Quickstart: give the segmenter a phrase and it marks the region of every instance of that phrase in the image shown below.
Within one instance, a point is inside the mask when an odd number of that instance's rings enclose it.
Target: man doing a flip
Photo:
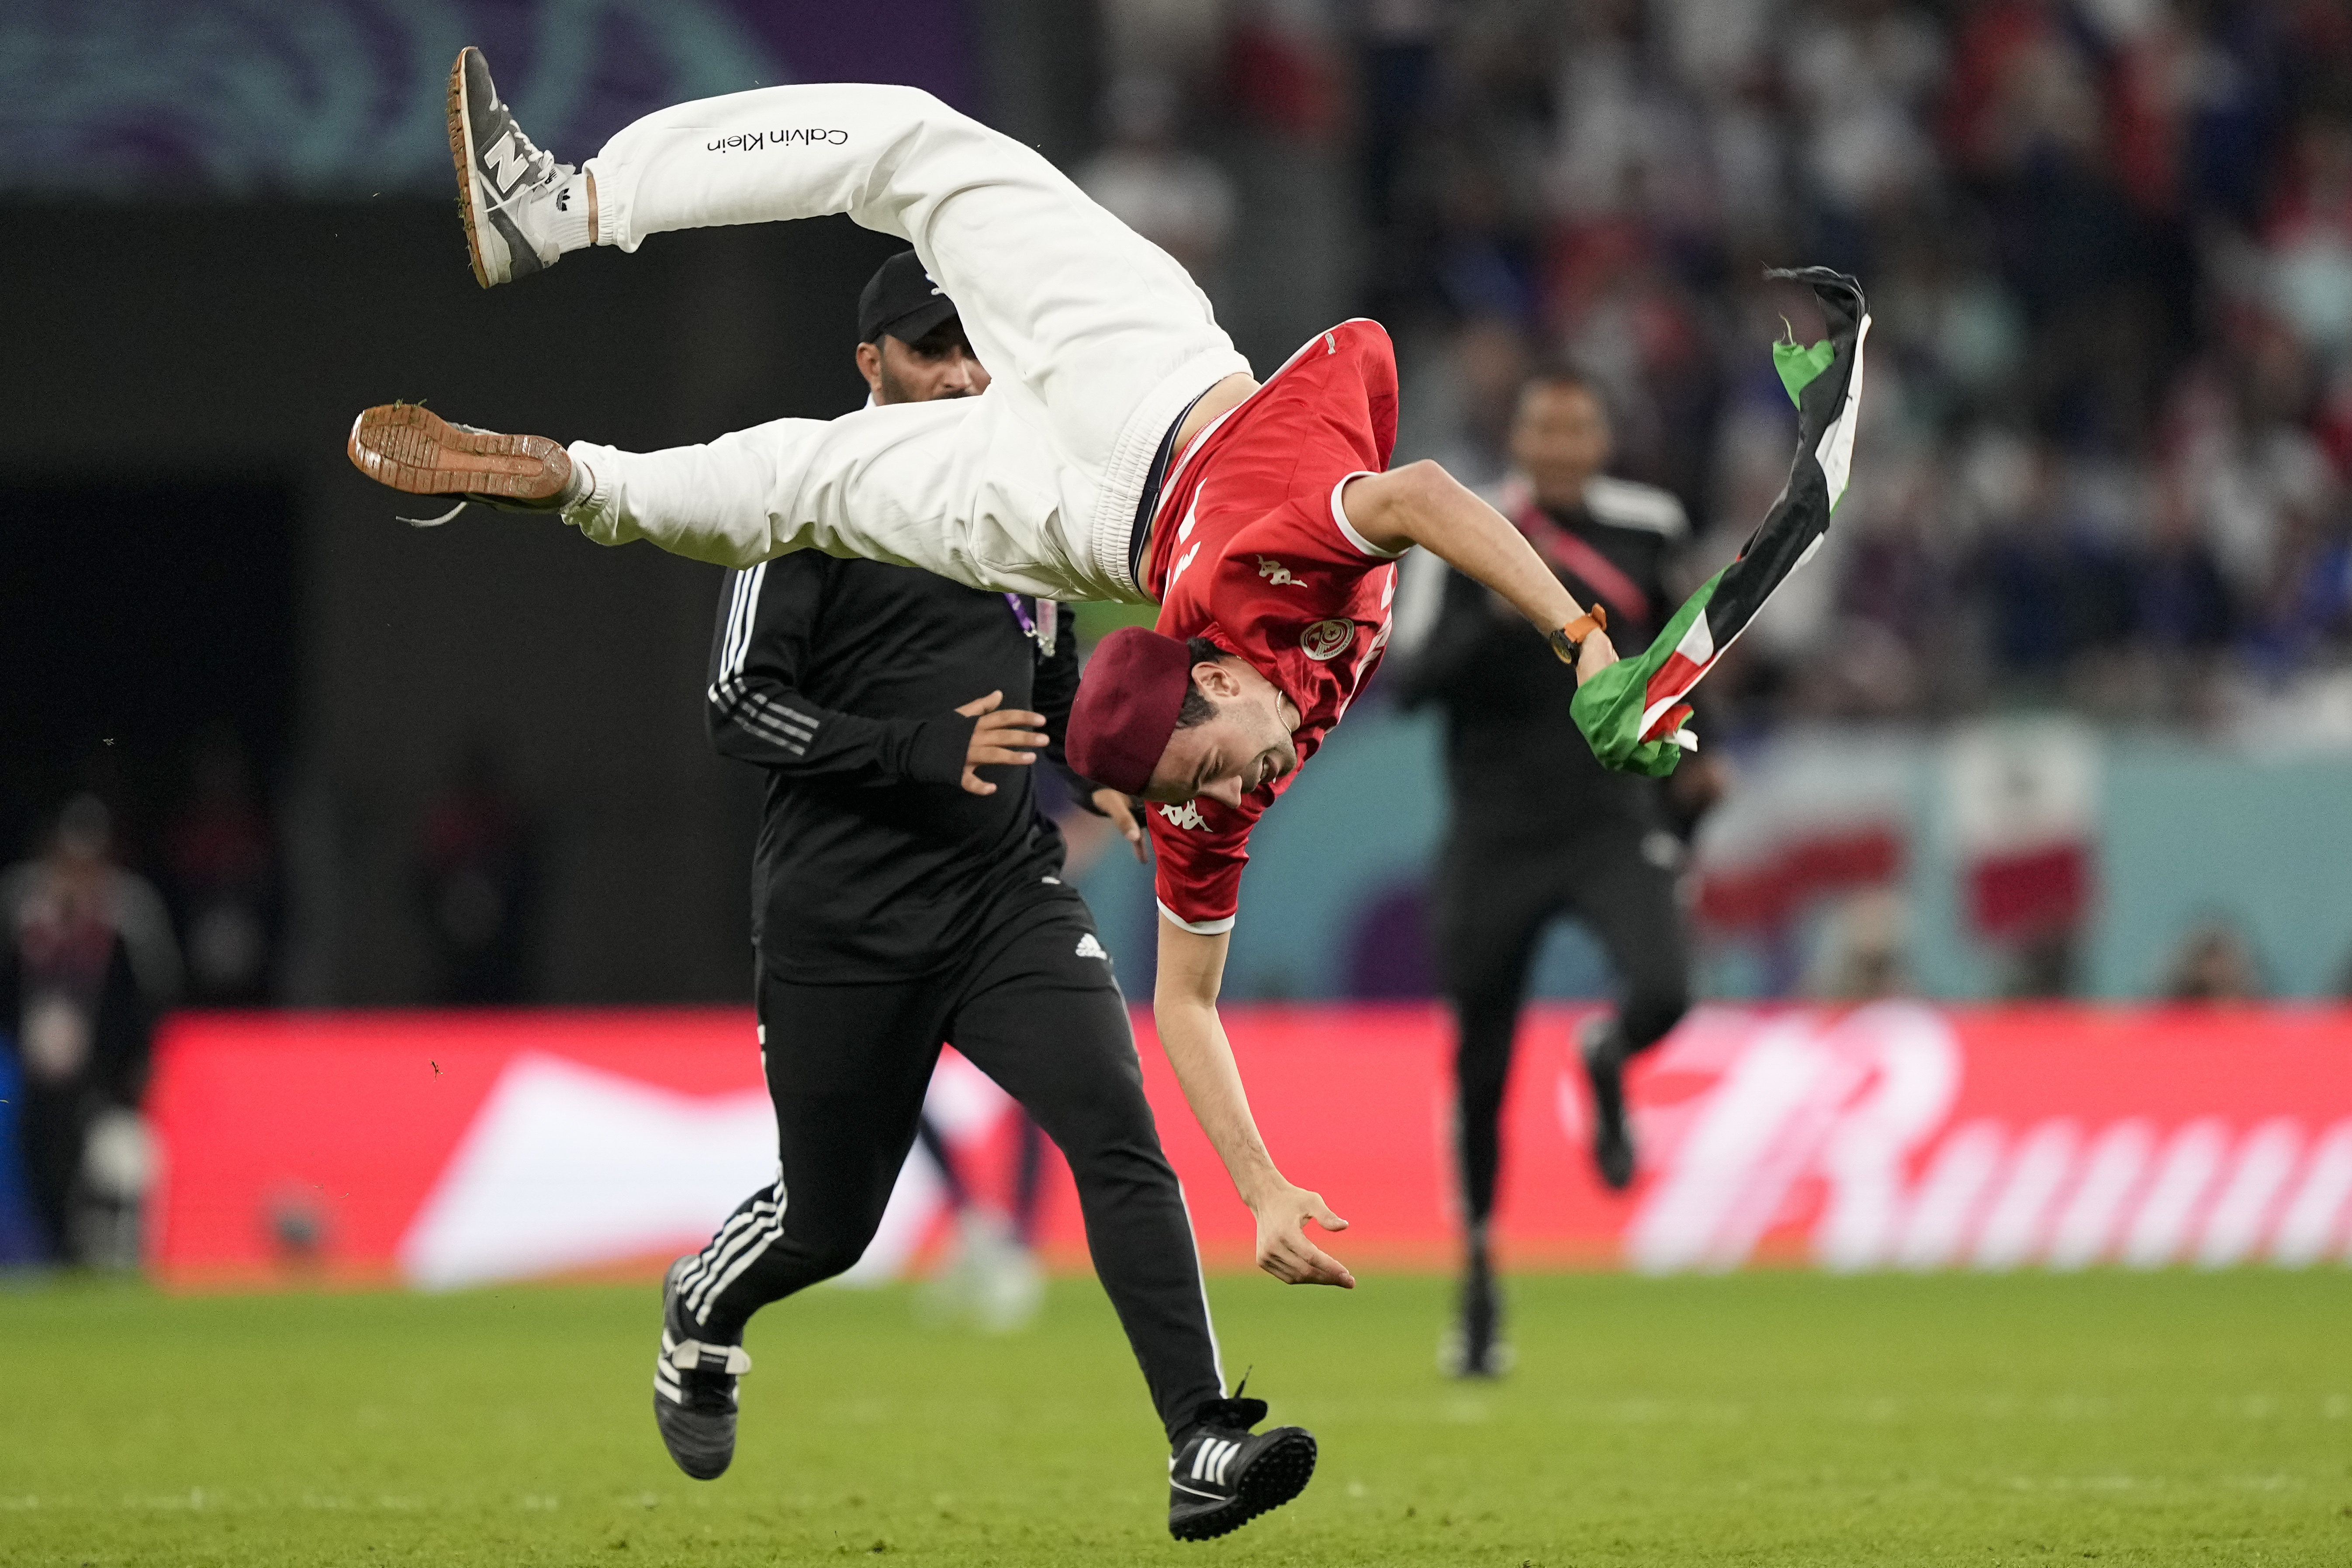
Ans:
[[[647,539],[675,552],[741,568],[798,549],[923,567],[967,585],[1045,597],[1160,603],[1157,626],[1107,637],[1087,669],[1070,724],[1069,760],[1089,780],[1150,800],[1160,900],[1158,1029],[1188,1101],[1255,1217],[1259,1265],[1285,1281],[1352,1285],[1346,1268],[1306,1238],[1305,1225],[1342,1226],[1318,1195],[1285,1181],[1259,1138],[1215,1006],[1251,828],[1362,689],[1385,646],[1397,557],[1417,543],[1511,604],[1588,682],[1616,661],[1600,613],[1588,615],[1512,524],[1432,462],[1387,471],[1398,415],[1395,366],[1385,331],[1358,320],[1317,335],[1261,386],[1179,264],[1113,218],[1038,154],[910,88],[856,85],[776,87],[677,106],[633,123],[578,171],[533,145],[499,98],[478,50],[464,50],[452,72],[449,115],[473,265],[485,287],[511,281],[593,245],[631,251],[657,232],[845,213],[862,226],[908,239],[995,378],[984,396],[766,424],[701,445],[646,454],[457,427],[412,405],[368,409],[353,425],[349,451],[362,470],[394,488],[553,510],[600,543]]]

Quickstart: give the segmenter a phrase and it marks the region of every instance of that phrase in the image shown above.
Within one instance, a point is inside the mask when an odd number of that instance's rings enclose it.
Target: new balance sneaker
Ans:
[[[678,1289],[680,1274],[696,1260],[693,1254],[675,1261],[665,1279],[661,1348],[656,1372],[654,1409],[661,1436],[672,1458],[688,1476],[699,1479],[713,1479],[729,1468],[736,1443],[739,1379],[752,1369],[750,1356],[740,1345],[710,1344],[692,1337],[681,1309]]]
[[[1297,1496],[1312,1477],[1317,1457],[1317,1440],[1303,1428],[1283,1426],[1257,1435],[1248,1430],[1267,1415],[1263,1400],[1237,1397],[1214,1401],[1202,1408],[1194,1425],[1177,1444],[1170,1462],[1171,1502],[1169,1529],[1176,1540],[1197,1541],[1219,1537]]]
[[[347,441],[347,455],[362,473],[383,484],[408,493],[459,496],[508,510],[547,511],[558,510],[585,489],[585,480],[561,444],[544,437],[502,434],[446,421],[418,405],[398,403],[364,409],[355,420]]]
[[[1622,1034],[1614,1017],[1595,1017],[1580,1027],[1579,1050],[1591,1092],[1593,1114],[1592,1150],[1596,1168],[1603,1183],[1612,1190],[1622,1191],[1631,1184],[1636,1167],[1636,1155],[1624,1098],[1623,1073],[1626,1058]]]
[[[1438,1355],[1439,1369],[1446,1376],[1457,1378],[1494,1378],[1507,1373],[1515,1363],[1514,1348],[1501,1337],[1501,1300],[1486,1252],[1474,1247],[1465,1270],[1457,1318],[1442,1337]]]
[[[474,275],[485,289],[546,269],[566,250],[592,244],[585,179],[530,142],[497,92],[481,51],[470,46],[462,49],[452,68],[447,92],[447,132],[459,185],[461,213]]]

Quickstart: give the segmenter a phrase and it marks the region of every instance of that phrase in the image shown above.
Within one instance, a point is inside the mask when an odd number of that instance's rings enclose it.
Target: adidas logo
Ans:
[[[1109,962],[1111,956],[1094,932],[1087,932],[1080,938],[1075,950],[1075,955],[1083,958],[1093,958]]]
[[[1191,1471],[1192,1479],[1217,1485],[1225,1485],[1227,1471],[1241,1446],[1237,1441],[1212,1437],[1204,1440],[1196,1451]]]

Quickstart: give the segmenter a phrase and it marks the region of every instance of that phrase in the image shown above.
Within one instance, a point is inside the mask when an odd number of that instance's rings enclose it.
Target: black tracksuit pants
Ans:
[[[1437,916],[1441,979],[1457,1018],[1458,1151],[1466,1217],[1473,1228],[1484,1226],[1493,1209],[1499,1162],[1499,1121],[1517,1021],[1538,940],[1551,919],[1566,915],[1585,924],[1609,953],[1619,982],[1617,1026],[1628,1056],[1650,1047],[1677,1023],[1689,1005],[1688,955],[1673,874],[1680,846],[1664,829],[1633,819],[1601,816],[1566,839],[1534,844],[1517,837],[1454,834],[1441,859]]]
[[[993,928],[959,964],[930,976],[888,984],[806,984],[782,980],[762,966],[757,994],[765,1071],[778,1121],[781,1173],[777,1185],[747,1197],[681,1279],[686,1310],[713,1342],[735,1342],[755,1310],[853,1267],[872,1237],[917,1131],[921,1106],[942,1042],[950,1043],[1020,1102],[1064,1152],[1076,1181],[1095,1268],[1119,1316],[1171,1439],[1223,1389],[1189,1215],[1147,1101],[1124,999],[1100,951],[1083,903],[1074,895],[1035,906]]]

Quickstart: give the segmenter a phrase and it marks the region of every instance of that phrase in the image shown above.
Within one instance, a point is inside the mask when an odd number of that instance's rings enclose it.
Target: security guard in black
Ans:
[[[680,1309],[706,1343],[735,1344],[754,1310],[854,1266],[871,1240],[909,1150],[941,1044],[949,1042],[1017,1100],[1066,1155],[1076,1186],[1096,1269],[1120,1318],[1171,1441],[1223,1392],[1189,1219],[1146,1098],[1126,1005],[1084,899],[1061,882],[1063,839],[1039,805],[1032,755],[1057,766],[1079,669],[1075,632],[1051,603],[971,589],[915,569],[801,552],[731,574],[714,633],[707,713],[715,746],[766,770],[766,798],[754,866],[753,906],[761,1052],[779,1130],[779,1181],[746,1199],[677,1279]],[[987,384],[948,302],[908,252],[886,264],[861,300],[861,366],[882,404],[970,394]],[[1121,800],[1100,802],[1073,779],[1079,799],[1112,810],[1133,844],[1142,837]]]

